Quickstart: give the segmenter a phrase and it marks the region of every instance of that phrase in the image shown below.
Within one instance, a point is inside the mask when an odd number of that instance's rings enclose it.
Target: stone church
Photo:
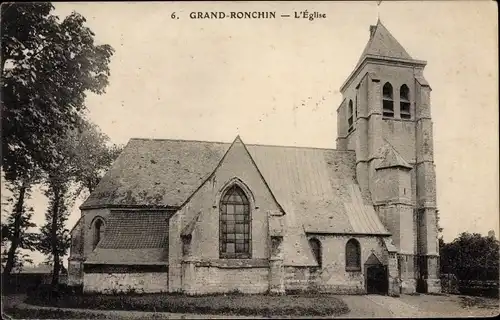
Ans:
[[[377,293],[395,296],[404,293],[440,291],[436,211],[436,177],[433,159],[433,140],[430,104],[430,86],[422,75],[426,61],[413,59],[379,20],[369,31],[369,40],[356,66],[340,89],[344,98],[337,110],[337,149],[332,149],[246,144],[237,136],[232,143],[157,139],[131,139],[98,186],[81,207],[81,217],[71,232],[72,242],[69,260],[69,284],[82,286],[85,292],[178,292],[196,294],[236,292],[281,294],[286,292],[313,291],[360,294]]]

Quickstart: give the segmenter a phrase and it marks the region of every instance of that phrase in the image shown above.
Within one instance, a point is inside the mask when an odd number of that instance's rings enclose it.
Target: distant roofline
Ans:
[[[364,66],[368,64],[368,62],[380,63],[386,62],[397,63],[404,66],[414,67],[418,67],[422,68],[426,66],[427,62],[423,60],[411,59],[405,59],[374,55],[370,54],[364,56],[362,60],[356,66],[342,85],[339,92],[344,92],[346,88],[359,73],[360,73]]]
[[[340,150],[332,148],[316,147],[297,146],[283,145],[264,144],[260,144],[244,143],[244,145],[249,146],[273,147],[284,148],[310,149],[327,150],[339,152],[347,152],[351,153],[356,151],[353,150]],[[130,141],[134,140],[151,141],[167,141],[190,142],[198,142],[205,143],[220,144],[224,144],[231,145],[232,142],[215,141],[199,140],[178,139],[156,138],[130,138]]]

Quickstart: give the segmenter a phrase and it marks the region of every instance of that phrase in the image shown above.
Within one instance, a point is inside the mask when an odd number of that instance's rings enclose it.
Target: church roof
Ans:
[[[107,220],[104,237],[95,250],[87,257],[86,263],[104,263],[113,264],[119,262],[122,264],[166,264],[168,260],[168,220],[169,214],[164,211],[139,211],[131,213],[130,212],[112,211]]]
[[[355,155],[353,151],[285,146],[275,146],[247,144],[246,149],[278,203],[284,210],[288,236],[292,239],[305,239],[306,233],[357,234],[366,234],[389,235],[376,214],[372,205],[362,199],[360,190],[355,180]],[[179,209],[190,197],[212,174],[230,147],[230,143],[199,141],[148,139],[131,139],[119,157],[81,208],[104,207],[142,207]],[[131,226],[137,224],[144,233],[146,226],[151,226],[150,222],[144,222],[145,214],[139,211],[132,214],[120,213],[120,219],[114,218],[108,222],[103,242],[98,248],[120,247],[119,243],[123,242],[136,248],[147,245],[143,240],[134,240],[142,234]],[[182,232],[189,235],[197,220],[193,219]],[[108,228],[116,228],[117,235],[112,240],[108,239]],[[284,249],[289,252],[294,252],[298,255],[297,248]],[[128,236],[123,235],[122,227],[127,230]],[[291,240],[290,245],[295,246],[297,241]],[[297,256],[296,263],[302,263]],[[112,217],[117,217],[113,211]]]
[[[404,48],[378,19],[376,26],[370,26],[370,38],[358,62],[359,65],[365,57],[370,55],[382,57],[410,60],[414,59],[408,54]]]

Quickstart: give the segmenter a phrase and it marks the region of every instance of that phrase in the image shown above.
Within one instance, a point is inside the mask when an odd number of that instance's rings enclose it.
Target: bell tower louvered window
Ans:
[[[388,82],[383,86],[383,95],[382,99],[383,107],[383,117],[389,118],[393,118],[394,116],[394,102],[393,89],[392,85]]]
[[[411,119],[411,115],[410,108],[411,105],[410,100],[409,89],[406,85],[402,85],[400,89],[400,111],[401,119]]]

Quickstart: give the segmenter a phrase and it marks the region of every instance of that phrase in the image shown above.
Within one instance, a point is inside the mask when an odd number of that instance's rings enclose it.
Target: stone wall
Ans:
[[[266,293],[269,288],[269,268],[264,267],[258,268],[224,268],[213,266],[198,266],[190,265],[191,269],[190,281],[186,284],[184,292],[192,295],[218,293],[224,293],[237,292],[249,294]]]
[[[371,236],[358,236],[354,237],[350,236],[314,235],[309,235],[309,239],[313,237],[317,239],[321,242],[322,250],[322,268],[293,267],[289,266],[285,267],[285,287],[287,291],[304,291],[308,290],[348,294],[362,294],[366,293],[365,272],[364,263],[372,253],[378,258],[383,265],[388,265],[388,254],[383,243],[379,238]],[[353,238],[359,241],[361,250],[361,271],[347,271],[345,261],[345,248],[347,241]]]
[[[150,273],[140,272],[138,273],[84,273],[83,278],[84,283],[83,292],[115,293],[120,292],[127,292],[131,290],[138,292],[152,293],[155,292],[168,292],[168,272],[152,272]]]
[[[208,179],[179,211],[170,219],[169,234],[169,254],[170,292],[177,292],[183,291],[190,294],[217,293],[237,291],[248,293],[260,293],[269,291],[269,259],[271,255],[271,237],[269,233],[269,217],[271,213],[280,214],[281,209],[275,200],[242,143],[236,140],[213,175]],[[238,184],[246,194],[250,203],[251,225],[251,260],[258,260],[265,261],[265,265],[257,266],[250,262],[240,266],[229,266],[225,265],[230,259],[221,259],[219,255],[219,225],[220,213],[219,202],[224,192],[231,184]],[[196,219],[189,237],[189,250],[182,250],[181,232]]]

